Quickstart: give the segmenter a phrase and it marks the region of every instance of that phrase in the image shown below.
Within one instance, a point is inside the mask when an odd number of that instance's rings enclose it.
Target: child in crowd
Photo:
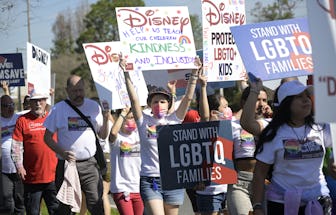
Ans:
[[[110,146],[111,176],[112,180],[110,189],[115,203],[116,203],[118,210],[121,215],[143,215],[144,208],[139,189],[141,160],[140,155],[140,142],[137,127],[132,112],[130,112],[130,108],[124,108],[118,112],[118,117],[113,125],[109,136]]]
[[[156,88],[149,92],[147,102],[148,106],[151,110],[152,114],[147,114],[143,112],[133,85],[127,70],[126,69],[126,61],[121,59],[120,65],[124,72],[126,85],[132,106],[132,110],[139,132],[141,147],[141,162],[142,160],[140,175],[140,193],[145,205],[146,213],[159,215],[167,214],[169,215],[178,214],[179,206],[183,204],[184,196],[184,189],[168,190],[161,190],[161,183],[157,143],[157,135],[156,126],[161,125],[176,124],[181,123],[184,118],[194,94],[196,83],[201,66],[199,58],[196,58],[195,64],[198,68],[197,70],[193,70],[189,80],[185,95],[182,99],[177,109],[172,113],[168,112],[172,105],[172,94],[161,88]]]

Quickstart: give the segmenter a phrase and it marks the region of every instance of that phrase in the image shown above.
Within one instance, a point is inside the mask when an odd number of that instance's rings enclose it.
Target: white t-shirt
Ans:
[[[157,136],[156,125],[166,125],[179,124],[183,121],[180,119],[178,119],[175,112],[170,115],[164,117],[160,119],[157,119],[143,112],[143,117],[138,120],[137,123],[141,144],[141,158],[142,162],[140,175],[143,176],[156,177],[160,177],[159,160],[157,141]]]
[[[20,114],[13,114],[13,116],[9,118],[7,118],[1,117],[1,137],[2,142],[1,146],[2,152],[2,172],[5,173],[16,173],[16,168],[11,156],[12,135],[15,127],[16,121]]]
[[[233,120],[231,124],[232,124],[232,130],[234,149],[234,159],[243,158],[253,158],[254,156],[255,147],[256,147],[254,136],[246,131],[241,127],[240,122],[239,120]]]
[[[140,184],[139,186],[140,178],[140,169],[141,165],[140,150],[140,143],[138,131],[134,131],[129,135],[119,132],[116,139],[114,143],[110,143],[110,151],[111,173],[111,178],[110,189],[112,193],[126,192],[133,193],[140,193]]]
[[[322,172],[323,161],[325,152],[325,147],[330,147],[332,142],[324,142],[323,131],[318,131],[323,127],[315,125],[313,129],[308,126],[304,126],[297,128],[292,128],[286,124],[281,126],[278,130],[276,135],[272,141],[263,144],[263,151],[256,156],[257,159],[268,164],[274,164],[272,175],[272,182],[276,183],[286,190],[291,190],[302,189],[303,191],[302,198],[305,198],[304,194],[308,192],[312,193],[312,188],[319,184],[317,192],[321,195],[326,195],[329,193],[324,176]]]
[[[75,152],[76,158],[78,160],[83,160],[88,159],[94,156],[96,151],[95,137],[94,133],[90,127],[66,102],[62,101],[54,105],[49,115],[45,120],[44,125],[47,129],[53,133],[57,131],[58,144],[65,150],[69,150]],[[103,118],[100,107],[97,102],[90,99],[85,98],[84,102],[81,106],[77,107],[84,115],[88,117],[91,122],[96,130],[98,132],[103,123]],[[59,155],[57,156],[62,159]]]

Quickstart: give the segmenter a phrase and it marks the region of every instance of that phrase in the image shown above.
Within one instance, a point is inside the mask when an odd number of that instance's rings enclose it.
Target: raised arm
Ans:
[[[171,107],[168,112],[171,113],[175,111],[175,107],[176,93],[176,86],[177,80],[172,81],[167,83],[167,87],[170,92],[172,96],[172,103]]]
[[[120,130],[124,121],[130,110],[130,109],[131,108],[127,107],[123,109],[122,110],[119,115],[112,127],[110,132],[109,139],[110,143],[113,144],[117,138],[118,134],[118,133]]]
[[[210,112],[208,103],[206,87],[207,87],[207,76],[203,75],[203,69],[200,73],[199,78],[199,82],[201,86],[200,92],[199,103],[199,112],[201,117],[201,121],[209,121],[210,117]]]
[[[194,94],[195,89],[199,74],[202,68],[202,64],[198,56],[195,59],[195,65],[199,68],[197,69],[192,71],[191,75],[190,75],[186,91],[185,95],[182,99],[180,104],[177,110],[176,111],[176,116],[180,119],[184,119],[185,116],[187,112]]]
[[[121,58],[120,62],[120,66],[123,71],[124,71],[125,81],[126,86],[127,90],[130,100],[133,114],[136,121],[140,119],[142,116],[142,110],[139,99],[132,82],[128,71],[126,69],[126,60]]]
[[[256,105],[260,91],[262,88],[262,81],[259,79],[255,82],[250,83],[250,91],[246,101],[243,107],[242,114],[241,113],[240,123],[243,129],[244,129],[248,132],[258,137],[264,128],[261,122],[259,122],[256,118],[256,114],[255,109],[256,111]]]

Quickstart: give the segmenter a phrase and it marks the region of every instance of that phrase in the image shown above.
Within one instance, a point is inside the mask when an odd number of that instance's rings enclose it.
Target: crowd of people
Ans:
[[[5,93],[1,98],[1,116],[2,182],[3,202],[1,213],[16,214],[39,215],[42,197],[49,213],[62,215],[78,213],[85,214],[87,209],[92,215],[110,214],[109,193],[113,199],[120,214],[133,215],[177,215],[187,193],[193,207],[194,214],[201,215],[223,214],[224,209],[231,215],[262,214],[335,214],[335,190],[331,189],[336,171],[331,151],[332,141],[329,125],[314,122],[313,95],[311,87],[304,85],[295,78],[284,79],[276,90],[272,105],[260,78],[252,82],[242,92],[239,110],[233,112],[229,106],[230,102],[221,93],[209,90],[200,59],[195,57],[195,69],[191,72],[185,93],[176,104],[176,81],[167,83],[167,89],[160,87],[154,87],[148,92],[147,107],[142,107],[126,66],[127,62],[120,58],[120,67],[124,74],[126,87],[132,106],[112,111],[101,106],[101,102],[85,97],[85,82],[80,76],[72,75],[68,78],[66,85],[67,98],[51,107],[47,105],[48,94],[36,92],[24,98],[24,111],[15,113],[15,104],[9,94],[8,85],[1,83]],[[198,122],[214,121],[229,120],[232,127],[233,153],[234,167],[238,175],[237,184],[205,185],[200,184],[193,189],[183,189],[165,190],[161,188],[162,180],[172,180],[161,178],[156,126],[193,123],[196,128]],[[97,156],[101,150],[106,159],[108,168],[106,170]],[[190,108],[196,90],[196,108]]]

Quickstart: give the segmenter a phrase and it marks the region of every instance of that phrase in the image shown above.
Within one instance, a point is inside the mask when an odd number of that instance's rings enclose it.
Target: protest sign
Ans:
[[[193,35],[189,16],[188,7],[121,7],[116,9],[117,18],[120,41],[128,47],[128,51],[137,68],[144,70],[180,69],[196,68],[194,64],[194,59],[196,54]]]
[[[160,168],[161,182],[163,190],[168,190],[182,188],[191,188],[200,183],[207,185],[229,184],[236,183],[237,179],[237,174],[234,168],[232,155],[233,149],[232,132],[231,121],[227,120],[223,121],[217,121],[194,123],[161,126],[157,126],[158,138],[158,145]]]
[[[208,82],[228,81],[239,80],[244,80],[246,72],[241,58],[230,30],[230,26],[244,25],[246,21],[245,12],[245,1],[233,1],[211,0],[202,0],[203,42],[203,59],[204,71],[208,78]]]
[[[335,70],[336,48],[336,15],[334,1],[324,0],[319,0],[308,4],[308,20],[313,50],[314,73],[313,80],[314,90],[315,98],[314,96],[315,104],[315,120],[319,122],[336,122],[336,116],[333,109],[336,107],[336,75]]]
[[[297,18],[291,19],[273,21],[246,25],[238,26],[234,26],[230,28],[233,35],[246,69],[248,73],[252,73],[256,77],[266,80],[281,79],[287,77],[311,75],[313,71],[312,50],[307,20],[306,18]]]
[[[50,53],[31,43],[27,42],[27,72],[28,92],[29,94],[33,94],[34,92],[49,95],[51,86],[51,72]]]
[[[22,54],[20,53],[15,53],[11,54],[0,54],[0,81],[6,81],[9,85],[10,86],[23,86],[25,85],[25,81],[23,63]]]
[[[100,100],[108,103],[108,108],[113,109],[120,109],[126,107],[126,105],[130,106],[130,102],[126,88],[123,70],[119,66],[120,53],[124,50],[120,42],[114,41],[116,42],[85,43],[83,46],[85,53],[96,88]],[[140,101],[141,105],[146,105],[147,93],[148,95],[147,87],[141,71],[137,70],[130,70],[129,73]],[[127,59],[128,65],[132,66],[132,62]],[[127,53],[122,57],[128,58]]]

